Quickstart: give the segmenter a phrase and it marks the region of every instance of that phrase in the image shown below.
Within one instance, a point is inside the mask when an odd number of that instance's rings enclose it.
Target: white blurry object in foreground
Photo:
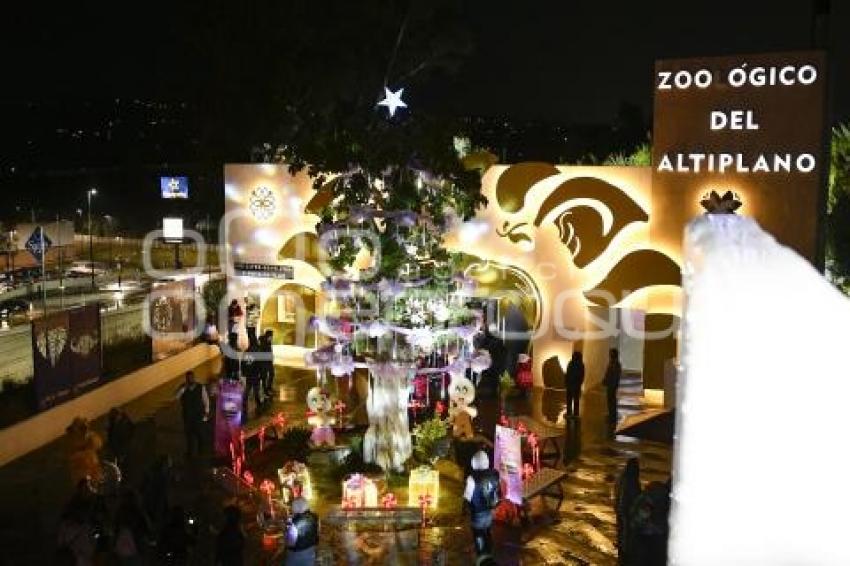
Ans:
[[[670,549],[670,564],[711,565],[850,564],[846,514],[850,506],[848,466],[846,403],[850,395],[848,361],[850,302],[795,252],[779,244],[751,219],[729,215],[706,215],[690,223],[685,235],[683,355],[678,407]]]

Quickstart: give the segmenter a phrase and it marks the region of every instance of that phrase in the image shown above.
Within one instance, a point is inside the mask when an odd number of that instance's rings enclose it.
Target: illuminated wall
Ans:
[[[465,255],[466,272],[479,280],[479,292],[491,294],[507,293],[520,306],[534,329],[534,383],[543,385],[544,366],[559,377],[574,348],[582,350],[588,363],[588,384],[600,380],[611,342],[605,327],[612,308],[628,308],[654,313],[680,314],[679,261],[650,246],[649,226],[654,213],[649,168],[560,166],[538,163],[523,163],[510,166],[498,165],[488,168],[481,183],[489,204],[472,220],[458,225],[446,235],[446,246]],[[315,236],[316,212],[326,203],[326,193],[314,191],[311,179],[304,174],[291,176],[286,165],[255,164],[225,166],[226,239],[232,260],[292,264],[296,270],[294,281],[238,277],[231,277],[234,295],[258,294],[262,303],[261,325],[277,324],[279,302],[273,295],[282,287],[318,290],[324,278],[317,267],[320,256]],[[320,291],[310,299],[310,308],[323,309]]]
[[[222,223],[230,264],[241,261],[274,264],[286,264],[294,266],[294,280],[284,280],[249,277],[236,277],[229,273],[229,290],[233,296],[258,295],[261,307],[260,328],[287,323],[290,314],[275,295],[292,289],[317,291],[324,279],[311,260],[311,249],[303,234],[315,234],[315,227],[318,217],[306,211],[316,195],[311,179],[305,174],[291,175],[286,165],[258,164],[227,164],[225,168],[225,217]],[[321,301],[318,294],[305,299],[305,308],[312,309],[320,307]],[[279,342],[282,337],[276,335],[275,342]],[[309,346],[312,338],[305,336]],[[276,346],[276,354],[280,354],[280,348]]]
[[[582,350],[588,365],[587,384],[600,381],[609,347],[615,343],[605,329],[611,308],[633,308],[652,313],[679,314],[681,305],[679,257],[672,257],[650,246],[649,224],[653,214],[650,167],[614,167],[555,166],[543,163],[524,163],[511,166],[498,165],[488,168],[481,183],[489,204],[472,220],[461,225],[447,237],[448,247],[479,258],[472,264],[510,266],[504,273],[511,273],[513,278],[529,281],[540,301],[533,355],[535,384],[544,385],[544,374],[552,374],[565,365],[574,349]]]

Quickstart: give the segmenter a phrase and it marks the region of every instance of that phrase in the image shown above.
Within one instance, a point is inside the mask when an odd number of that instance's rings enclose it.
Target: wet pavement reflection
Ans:
[[[566,497],[559,512],[553,513],[540,501],[533,501],[528,527],[494,525],[494,540],[498,564],[616,564],[615,521],[612,503],[614,479],[628,457],[639,456],[643,482],[667,479],[672,457],[667,446],[613,436],[611,427],[606,421],[604,392],[591,389],[582,396],[581,421],[568,421],[558,442],[564,459],[557,466],[568,472],[563,484]],[[183,505],[196,517],[201,527],[191,564],[211,564],[215,528],[221,524],[223,506],[235,499],[210,473],[216,463],[211,456],[185,459],[180,411],[172,396],[180,378],[127,405],[127,410],[138,425],[125,473],[127,483],[135,486],[158,455],[168,454],[175,460],[175,473],[169,494],[171,503]],[[463,474],[456,465],[446,462],[439,465],[442,474],[439,508],[425,527],[395,532],[359,531],[323,524],[318,558],[321,564],[473,564],[472,538],[462,508]],[[4,512],[0,524],[0,543],[9,550],[6,557],[13,564],[50,564],[59,511],[71,491],[65,467],[65,450],[62,439],[0,469],[0,491]],[[283,411],[291,423],[304,422],[306,391],[316,383],[315,372],[277,368],[278,393],[272,407],[267,408],[261,418]],[[530,415],[538,422],[555,426],[564,403],[564,391],[538,389],[524,399],[509,399],[505,409],[510,416]],[[265,546],[251,504],[241,499],[249,542],[245,564],[281,564],[281,549]],[[340,484],[325,465],[311,457],[316,479],[314,507],[321,517],[340,500]],[[339,381],[339,397],[345,401],[354,425],[365,425],[366,382],[361,379]],[[269,477],[284,463],[272,441],[263,452],[250,457],[248,465],[258,478]],[[639,381],[624,377],[620,400],[620,418],[642,409]],[[479,399],[478,428],[491,436],[500,411],[497,399]],[[406,500],[406,478],[388,478],[399,500]],[[219,371],[214,364],[199,368],[200,379],[213,378]]]
[[[569,472],[563,483],[566,496],[560,510],[555,512],[539,500],[532,501],[529,526],[498,525],[494,527],[497,562],[501,564],[616,564],[616,529],[613,505],[613,484],[627,458],[634,456],[640,458],[643,482],[664,481],[669,477],[671,462],[670,447],[613,435],[614,426],[607,422],[604,390],[589,390],[582,396],[581,419],[557,424],[565,402],[564,390],[536,389],[525,398],[510,398],[505,408],[507,416],[530,415],[536,422],[559,428],[564,434],[557,440],[563,458],[556,466]],[[457,467],[447,470],[453,477],[441,476],[440,509],[433,515],[430,526],[411,532],[356,532],[325,526],[319,556],[324,564],[464,564],[474,559],[471,536],[460,503],[462,493],[462,473]],[[303,412],[302,398],[316,382],[315,374],[295,371],[285,377],[280,401],[273,410],[282,410],[294,416]],[[644,409],[639,378],[625,377],[620,391],[618,415],[620,419]],[[338,395],[348,403],[357,424],[365,425],[366,380],[358,379],[349,390],[344,379]],[[499,401],[480,398],[477,428],[490,437],[500,414]],[[331,505],[340,503],[336,493],[316,506],[320,516]],[[406,498],[404,486],[396,486],[393,492]]]

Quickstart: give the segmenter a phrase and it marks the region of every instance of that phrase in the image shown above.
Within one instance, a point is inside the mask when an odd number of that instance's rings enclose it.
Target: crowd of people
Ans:
[[[171,458],[161,457],[150,467],[137,487],[121,483],[120,469],[128,459],[136,427],[126,412],[115,407],[107,417],[105,449],[110,458],[104,463],[98,455],[104,443],[85,421],[76,420],[67,431],[71,440],[70,466],[76,489],[63,510],[59,527],[56,563],[81,565],[101,563],[132,564],[186,564],[198,539],[198,526],[192,514],[169,499],[172,471]],[[666,560],[667,516],[669,509],[669,484],[652,483],[643,488],[640,483],[638,459],[629,460],[615,487],[616,534],[619,563],[625,566],[664,564]],[[244,314],[236,301],[229,311],[226,344],[241,355],[225,357],[223,379],[244,380],[243,419],[247,418],[250,400],[258,413],[266,407],[275,389],[271,330],[258,337],[255,331],[242,332],[238,325]],[[469,461],[464,497],[478,563],[494,563],[490,527],[502,493],[498,473],[490,468],[487,453],[476,452]],[[211,412],[210,393],[190,370],[176,393],[182,416],[187,458],[191,458],[205,450]],[[300,497],[292,503],[292,514],[283,535],[286,551],[285,564],[314,564],[319,537],[318,518]],[[223,509],[223,522],[215,537],[215,565],[243,565],[246,543],[240,508],[232,504]],[[579,419],[585,370],[581,351],[575,351],[565,370],[566,412],[571,419]],[[604,378],[609,423],[617,421],[617,395],[622,373],[618,350],[611,348]],[[109,490],[109,465],[120,475]],[[241,344],[241,334],[247,334],[248,345]]]

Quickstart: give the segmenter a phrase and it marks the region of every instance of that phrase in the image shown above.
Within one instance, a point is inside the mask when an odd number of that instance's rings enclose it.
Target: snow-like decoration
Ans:
[[[366,406],[370,425],[364,437],[364,459],[368,462],[375,463],[386,470],[393,469],[401,472],[406,460],[411,456],[412,448],[408,417],[408,398],[409,384],[414,368],[409,364],[390,362],[369,364],[369,394]]]
[[[670,564],[684,565],[850,564],[850,546],[846,542],[845,510],[850,506],[850,484],[847,480],[846,404],[850,391],[846,360],[850,302],[794,251],[777,243],[751,219],[728,215],[706,215],[689,224],[685,241],[682,371],[679,386],[670,549]]]

